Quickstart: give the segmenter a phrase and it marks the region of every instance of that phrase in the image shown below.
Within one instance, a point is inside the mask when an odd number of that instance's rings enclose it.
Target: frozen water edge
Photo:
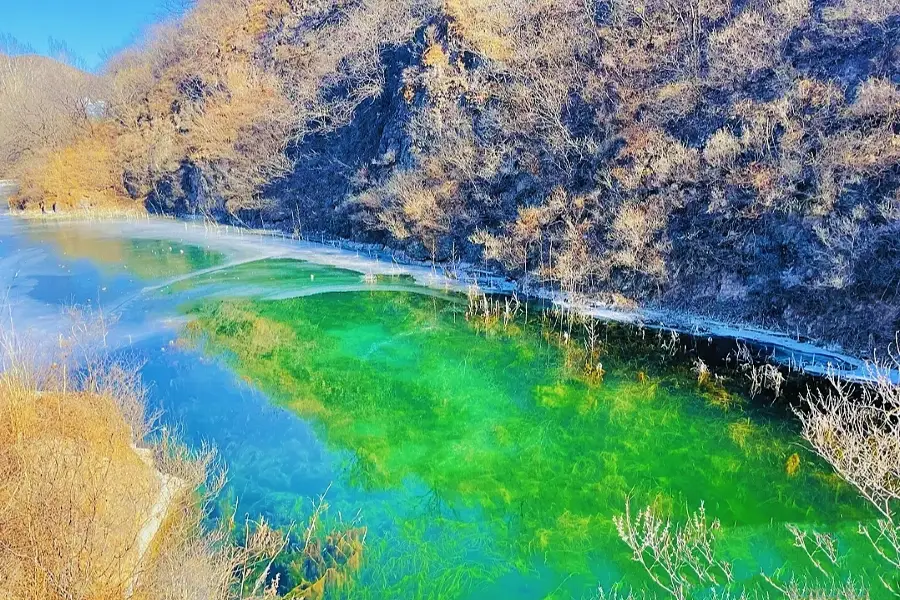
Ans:
[[[359,245],[357,249],[349,249],[337,243],[328,244],[295,239],[273,231],[255,230],[201,222],[149,217],[145,219],[87,221],[64,221],[66,228],[78,228],[95,237],[149,239],[162,239],[201,246],[223,253],[227,258],[223,265],[177,277],[143,289],[144,294],[196,276],[263,259],[288,258],[355,271],[363,275],[409,275],[418,285],[445,292],[465,292],[475,285],[485,292],[499,294],[522,292],[516,282],[480,271],[468,265],[455,265],[452,274],[444,266],[397,261],[390,254]],[[625,310],[573,300],[558,292],[546,289],[530,295],[561,307],[603,320],[704,337],[733,339],[764,348],[779,364],[815,375],[835,375],[845,380],[860,381],[871,380],[874,376],[871,362],[846,354],[839,348],[826,348],[773,331],[721,322],[684,313],[652,310]],[[307,291],[279,294],[280,298],[312,293]],[[900,372],[893,370],[888,373],[895,382],[900,383]],[[388,291],[390,286],[377,286]]]
[[[843,353],[838,349],[830,349],[808,342],[800,341],[774,331],[730,324],[697,317],[689,314],[648,310],[644,311],[621,311],[614,309],[581,305],[557,298],[553,300],[554,304],[566,307],[599,319],[639,325],[653,329],[670,330],[698,337],[720,338],[731,339],[763,348],[770,353],[773,361],[794,370],[817,376],[835,376],[843,380],[859,382],[871,381],[876,378],[873,362],[857,358]],[[900,371],[893,369],[878,371],[884,375],[888,375],[896,383],[900,383]]]

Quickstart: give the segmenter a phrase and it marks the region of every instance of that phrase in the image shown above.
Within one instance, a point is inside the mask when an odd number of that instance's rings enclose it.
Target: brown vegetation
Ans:
[[[89,391],[35,390],[15,375],[0,375],[0,397],[2,420],[0,439],[0,562],[0,593],[7,598],[121,598],[134,579],[142,560],[139,535],[162,491],[162,480],[134,449],[132,433],[122,417],[114,397]]]
[[[484,261],[524,280],[605,298],[709,313],[837,340],[857,350],[887,344],[898,327],[900,292],[897,197],[900,192],[900,46],[900,10],[893,0],[715,2],[700,0],[416,0],[301,3],[285,0],[202,0],[181,19],[159,27],[143,45],[112,60],[102,80],[108,115],[78,135],[67,152],[55,146],[16,172],[25,184],[17,203],[69,206],[127,197],[154,210],[196,213],[381,242],[421,259]],[[72,158],[85,148],[101,158],[84,171]],[[73,190],[56,189],[74,180]]]
[[[93,100],[97,100],[101,94],[101,82],[96,78],[52,59],[35,56],[7,56],[0,53],[0,176],[8,175],[16,164],[64,146],[88,130]]]
[[[327,507],[322,497],[315,506],[309,522],[294,536],[271,529],[264,521],[238,523],[228,515],[212,528],[206,518],[206,506],[224,484],[224,470],[216,466],[214,451],[190,452],[165,432],[149,435],[154,418],[144,414],[144,394],[135,365],[108,363],[101,349],[106,323],[100,319],[76,314],[71,334],[55,351],[27,348],[5,333],[0,338],[0,597],[11,600],[182,600],[189,597],[216,600],[248,600],[278,597],[279,586],[291,586],[290,598],[321,598],[326,585],[343,585],[359,566],[365,537],[364,527],[322,532],[322,516]],[[303,574],[297,581],[285,582],[272,573],[275,560],[285,560]]]

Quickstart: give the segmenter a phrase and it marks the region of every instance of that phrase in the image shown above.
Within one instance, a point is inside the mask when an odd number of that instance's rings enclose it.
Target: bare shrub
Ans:
[[[780,59],[779,48],[789,30],[788,25],[779,28],[772,16],[753,10],[745,10],[733,21],[725,27],[710,34],[709,46],[710,68],[713,77],[722,82],[729,82],[743,79],[755,72],[773,68]],[[788,15],[795,16],[792,10]]]
[[[513,41],[510,36],[515,22],[515,16],[508,3],[479,0],[446,0],[445,9],[451,20],[452,26],[460,36],[471,44],[472,48],[489,59],[503,61],[509,58],[513,50]]]
[[[862,83],[859,87],[850,111],[855,115],[863,117],[887,117],[896,118],[900,117],[900,89],[889,80],[885,78],[871,78]]]
[[[852,485],[888,519],[894,516],[895,504],[900,498],[900,426],[897,421],[900,414],[900,387],[891,380],[889,371],[873,366],[872,371],[873,382],[860,387],[855,395],[850,385],[835,377],[830,377],[831,391],[811,393],[807,398],[807,406],[797,412],[803,427],[803,435],[816,451],[828,461],[838,474]]]
[[[707,142],[703,151],[703,157],[706,162],[715,168],[727,169],[732,166],[742,150],[740,141],[729,129],[721,129],[714,134]]]
[[[610,230],[610,239],[614,249],[612,259],[614,265],[662,279],[666,273],[664,256],[666,251],[666,241],[660,239],[660,234],[665,228],[666,212],[660,200],[652,198],[644,204],[624,204],[617,213]]]
[[[11,176],[13,167],[18,163],[47,151],[57,149],[79,134],[89,130],[91,119],[102,112],[103,106],[100,100],[103,93],[103,86],[100,80],[75,68],[50,59],[31,55],[9,56],[0,53],[0,175]]]
[[[628,166],[617,167],[613,171],[613,176],[628,190],[635,190],[643,187],[656,188],[675,183],[687,183],[697,180],[699,165],[699,153],[694,149],[687,147],[661,130],[635,127],[626,132],[627,145],[623,150],[621,158],[629,162]]]
[[[649,507],[632,516],[629,502],[623,515],[613,518],[620,538],[632,551],[632,558],[641,565],[654,582],[663,590],[674,598],[681,600],[688,597],[696,585],[725,583],[732,579],[730,564],[715,558],[716,535],[721,526],[718,521],[708,522],[703,505],[683,524],[675,525],[669,520],[661,518]]]
[[[836,168],[844,170],[852,175],[871,177],[879,175],[900,162],[900,134],[894,133],[890,126],[883,126],[863,131],[847,131],[828,138],[826,142],[826,157]]]
[[[877,23],[881,22],[894,15],[900,12],[900,0],[844,0],[843,3],[831,8],[828,12],[828,16],[833,20],[848,19]]]
[[[896,359],[886,363],[870,365],[869,380],[857,386],[852,386],[834,376],[830,378],[831,390],[807,394],[805,405],[796,412],[802,424],[803,436],[818,454],[832,466],[837,474],[851,485],[882,514],[882,518],[874,522],[859,523],[859,533],[867,538],[877,555],[894,569],[900,569],[900,527],[897,516],[897,507],[900,500],[900,400],[900,385],[893,379],[900,364]],[[895,584],[881,577],[881,582],[896,595]]]

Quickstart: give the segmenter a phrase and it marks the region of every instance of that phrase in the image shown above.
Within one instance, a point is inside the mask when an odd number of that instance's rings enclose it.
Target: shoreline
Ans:
[[[755,346],[771,355],[771,360],[784,367],[819,377],[835,376],[842,380],[859,382],[872,381],[877,375],[873,359],[855,356],[838,345],[796,338],[778,331],[745,323],[733,323],[686,312],[652,308],[623,309],[586,298],[574,298],[563,292],[544,286],[533,289],[517,281],[469,263],[445,263],[416,261],[404,253],[379,245],[321,236],[319,241],[293,236],[277,229],[252,228],[175,216],[128,213],[59,213],[48,215],[9,210],[12,218],[44,223],[71,224],[92,229],[101,224],[118,223],[117,231],[141,237],[180,239],[186,237],[198,243],[215,239],[242,257],[239,262],[279,257],[296,258],[356,271],[361,274],[410,275],[421,285],[434,289],[465,293],[474,285],[486,294],[515,295],[604,321],[693,336],[734,340]],[[900,371],[891,368],[888,372],[893,382],[900,383]],[[267,239],[269,248],[262,249],[251,241]],[[4,191],[4,182],[0,181],[0,198]],[[172,283],[168,281],[151,288]]]

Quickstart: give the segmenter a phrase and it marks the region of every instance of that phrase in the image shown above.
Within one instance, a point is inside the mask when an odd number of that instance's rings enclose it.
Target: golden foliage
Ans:
[[[88,134],[61,148],[47,151],[44,155],[35,158],[22,165],[21,176],[22,188],[11,202],[23,205],[42,206],[45,210],[82,209],[122,204],[128,200],[127,195],[122,186],[114,135],[110,127],[101,125]]]
[[[133,432],[126,423],[115,399],[106,393],[69,391],[65,389],[38,390],[20,377],[7,372],[0,375],[0,566],[0,595],[11,600],[68,598],[119,599],[135,584],[149,539],[142,541],[142,531],[150,519],[164,480],[136,450]]]

